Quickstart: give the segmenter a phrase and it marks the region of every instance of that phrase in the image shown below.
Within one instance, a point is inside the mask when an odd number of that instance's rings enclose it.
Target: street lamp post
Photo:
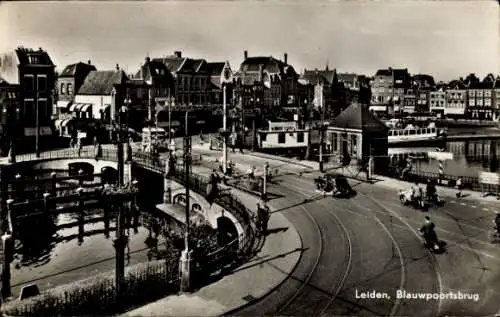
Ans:
[[[255,151],[256,149],[256,125],[255,121],[256,117],[256,113],[257,103],[260,101],[259,98],[256,98],[256,93],[257,87],[255,86],[253,86],[253,107],[252,126],[252,151]]]
[[[323,152],[324,136],[325,128],[324,119],[325,113],[324,106],[322,106],[321,111],[321,120],[319,128],[320,137],[319,152],[319,171],[322,172],[324,171]]]
[[[191,159],[191,139],[188,133],[188,126],[189,112],[187,109],[185,116],[185,126],[184,149],[185,194],[185,229],[184,240],[185,248],[181,254],[180,265],[180,269],[181,281],[180,286],[181,292],[187,292],[190,290],[191,282],[190,272],[191,258],[191,252],[189,248],[190,213],[190,183],[189,183]]]
[[[38,99],[39,97],[38,92],[35,99],[35,117],[36,115],[35,122],[36,126],[35,143],[35,153],[37,158],[41,157],[40,156],[39,139],[40,130],[39,121],[39,106]]]
[[[229,132],[228,133],[227,124],[227,107],[226,90],[226,86],[224,83],[223,88],[223,129],[222,133],[223,139],[223,171],[224,175],[227,175],[227,140]]]

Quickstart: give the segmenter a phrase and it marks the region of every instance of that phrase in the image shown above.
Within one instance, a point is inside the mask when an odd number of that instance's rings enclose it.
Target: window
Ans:
[[[261,138],[261,141],[266,141],[267,139],[267,133],[262,133],[260,134]]]
[[[25,100],[24,103],[24,107],[23,112],[24,116],[24,120],[27,125],[34,125],[35,123],[35,116],[34,101],[32,100]]]
[[[73,95],[73,88],[71,83],[68,83],[67,86],[67,94],[69,95]]]
[[[285,143],[286,139],[286,133],[282,132],[283,133],[278,133],[278,143],[283,144]]]
[[[38,100],[38,115],[41,125],[42,123],[46,123],[49,121],[50,113],[49,108],[47,105],[47,101],[45,100]],[[35,108],[35,112],[36,114],[36,110]]]
[[[357,136],[355,135],[351,135],[351,155],[353,156],[357,156]]]
[[[61,83],[60,88],[60,92],[63,96],[64,95],[66,94],[66,87],[64,83]]]
[[[34,89],[34,76],[32,75],[24,75],[23,82],[24,82],[23,84],[26,91],[33,91]]]
[[[297,132],[297,142],[299,143],[303,143],[304,141],[304,132]]]
[[[38,75],[37,78],[37,90],[40,91],[46,91],[47,89],[47,79],[46,75]]]
[[[337,133],[332,133],[331,138],[331,140],[333,151],[338,151],[338,137]]]

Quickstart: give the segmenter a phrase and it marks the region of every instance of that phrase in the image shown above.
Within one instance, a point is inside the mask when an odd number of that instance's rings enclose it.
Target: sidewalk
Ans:
[[[272,213],[268,227],[269,231],[273,232],[268,235],[261,250],[254,259],[233,271],[233,273],[212,284],[204,287],[195,293],[189,294],[173,295],[130,311],[122,315],[128,317],[139,316],[218,316],[229,313],[252,303],[264,297],[278,287],[292,272],[300,259],[302,246],[301,238],[292,224],[280,213]],[[258,199],[239,190],[232,189],[233,193],[251,210],[255,210]]]
[[[301,161],[291,158],[286,158],[267,154],[252,152],[246,152],[240,155],[257,157],[262,159],[266,159],[270,161],[280,161],[295,165],[307,167],[310,169],[318,171],[319,170],[319,166],[318,162],[306,161]],[[379,175],[375,175],[372,179],[375,180],[373,184],[396,190],[407,190],[412,184],[412,183],[389,177]],[[491,202],[499,202],[495,196],[489,196],[483,197],[483,193],[469,190],[463,190],[461,199],[468,200],[479,200]],[[439,194],[443,196],[456,197],[457,189],[438,185],[437,188]],[[242,171],[249,170],[250,166],[239,163],[236,167]],[[205,150],[209,149],[206,146],[197,144],[197,146],[193,145],[193,148],[202,148]]]

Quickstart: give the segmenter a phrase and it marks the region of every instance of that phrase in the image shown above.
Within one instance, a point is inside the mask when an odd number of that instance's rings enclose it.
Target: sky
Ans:
[[[305,69],[324,68],[328,61],[330,69],[335,68],[340,72],[354,72],[372,76],[380,68],[408,68],[411,74],[422,73],[431,74],[438,80],[449,80],[473,73],[483,77],[488,73],[500,74],[499,7],[496,1],[419,1],[415,0],[373,1],[350,1],[328,2],[320,0],[260,1],[229,1],[107,2],[0,2],[0,53],[19,46],[47,49],[59,71],[71,63],[90,60],[99,69],[112,69],[117,63],[130,73],[135,72],[148,54],[152,57],[161,57],[181,50],[184,56],[205,59],[210,62],[229,61],[233,69],[238,69],[243,59],[243,51],[248,50],[249,56],[272,56],[282,59],[284,53],[288,52],[288,61],[299,73]]]

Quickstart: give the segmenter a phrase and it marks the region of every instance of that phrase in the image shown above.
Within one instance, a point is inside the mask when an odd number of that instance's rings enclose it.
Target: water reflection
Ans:
[[[116,212],[112,209],[96,209],[86,211],[82,222],[82,217],[77,213],[61,214],[51,217],[25,218],[18,225],[15,235],[16,242],[15,257],[13,264],[12,279],[13,291],[17,292],[22,285],[35,282],[42,289],[84,278],[95,273],[105,272],[113,269],[115,252],[112,240],[116,235]],[[169,231],[169,222],[158,215],[151,216],[150,211],[140,210],[140,215],[135,221],[132,216],[127,219],[126,234],[128,238],[126,265],[163,258],[171,248],[163,233]]]
[[[500,145],[498,140],[475,140],[471,141],[446,142],[445,151],[453,153],[454,157],[453,160],[445,161],[443,165],[445,170],[445,174],[449,174],[459,176],[477,176],[481,172],[498,172],[500,165],[498,158],[500,151]],[[436,148],[428,147],[416,147],[414,148],[389,148],[389,156],[392,158],[393,162],[397,162],[408,157],[414,157],[414,169],[427,172],[433,172],[437,173],[439,168],[439,162],[434,159],[428,159],[427,152],[438,150]]]

